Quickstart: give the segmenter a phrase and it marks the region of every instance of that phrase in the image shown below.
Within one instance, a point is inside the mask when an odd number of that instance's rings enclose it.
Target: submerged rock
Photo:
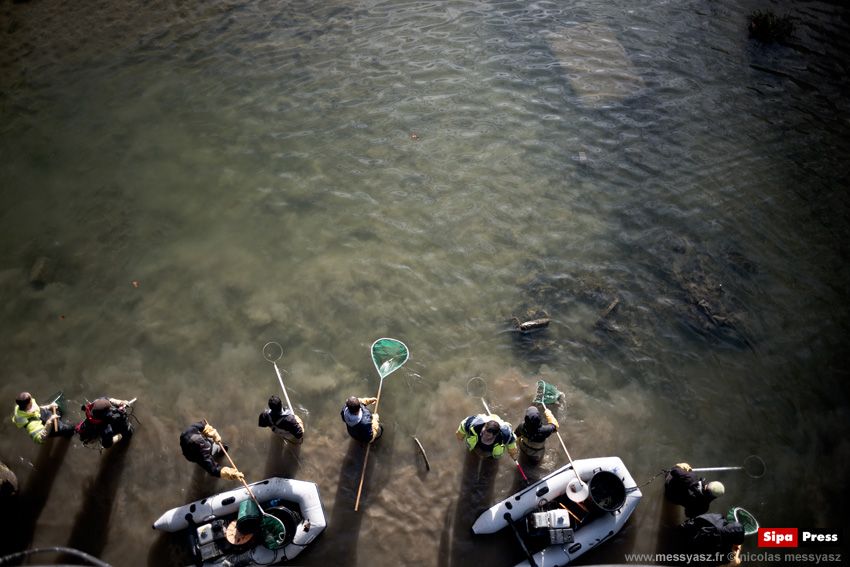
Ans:
[[[0,462],[0,503],[6,505],[17,495],[19,487],[18,481],[15,475],[4,463]]]
[[[794,25],[789,14],[778,15],[769,9],[765,11],[760,10],[751,12],[749,18],[748,33],[749,39],[754,39],[762,44],[767,44],[775,42],[781,43],[786,39],[791,36],[794,30]]]
[[[40,286],[46,285],[52,282],[54,277],[56,266],[56,261],[46,257],[37,258],[32,267],[30,274],[30,283]]]
[[[634,281],[615,283],[603,269],[583,274],[552,274],[537,270],[523,287],[523,298],[508,320],[508,331],[523,331],[523,324],[536,333],[514,332],[514,346],[521,354],[537,360],[544,360],[568,349],[574,351],[612,347],[628,355],[633,355],[642,348],[645,341],[662,333],[667,336],[682,323],[708,338],[740,346],[750,343],[745,310],[733,300],[733,294],[721,283],[724,276],[732,278],[748,277],[758,271],[739,251],[718,257],[679,234],[666,234],[651,247],[655,269],[645,270],[646,264],[636,264]],[[557,325],[558,318],[573,318],[576,313],[580,321]],[[597,314],[593,319],[587,316],[588,307]],[[535,323],[545,318],[545,325]],[[550,313],[555,314],[550,326]]]
[[[679,239],[681,245],[672,248],[669,263],[671,267],[672,282],[678,289],[683,304],[673,304],[688,325],[699,332],[707,333],[717,338],[733,342],[748,342],[744,314],[735,304],[730,293],[723,286],[721,276],[726,272],[721,264],[710,254],[703,250],[699,250],[687,239]]]

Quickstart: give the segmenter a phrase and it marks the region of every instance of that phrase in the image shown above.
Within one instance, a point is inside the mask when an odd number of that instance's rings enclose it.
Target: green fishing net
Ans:
[[[758,522],[754,516],[744,509],[740,507],[735,507],[730,509],[726,517],[728,521],[737,521],[743,525],[745,535],[751,535],[757,533],[759,526]]]
[[[534,401],[540,403],[548,404],[557,402],[564,395],[553,386],[542,381],[539,381],[537,387],[537,393]]]
[[[386,376],[404,364],[407,360],[409,355],[407,347],[401,342],[395,339],[383,338],[374,342],[371,349],[374,364],[379,373],[382,378]]]
[[[282,522],[277,518],[268,514],[264,514],[261,523],[261,528],[264,545],[268,548],[273,550],[284,546],[286,538],[286,530]]]
[[[66,399],[64,396],[62,391],[56,392],[58,393],[53,394],[43,401],[40,399],[38,400],[41,405],[48,405],[53,403],[57,403],[57,410],[60,415],[64,414],[66,407]]]

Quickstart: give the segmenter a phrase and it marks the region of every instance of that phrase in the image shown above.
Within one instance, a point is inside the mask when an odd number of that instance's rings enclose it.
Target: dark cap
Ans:
[[[94,418],[101,419],[107,416],[112,406],[108,399],[104,398],[99,398],[92,403],[91,408],[91,413]]]
[[[282,403],[280,398],[276,395],[272,395],[268,401],[268,405],[271,410],[279,411],[282,407]]]
[[[542,425],[542,421],[539,410],[535,406],[530,406],[527,410],[524,419],[524,421],[526,432],[532,434],[538,431]]]

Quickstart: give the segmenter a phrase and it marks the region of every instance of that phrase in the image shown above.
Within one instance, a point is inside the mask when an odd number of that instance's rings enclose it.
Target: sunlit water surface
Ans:
[[[512,537],[472,537],[468,530],[478,513],[519,488],[519,473],[507,458],[482,482],[454,432],[461,419],[484,408],[466,389],[475,375],[489,383],[485,400],[492,410],[517,425],[542,379],[566,393],[554,410],[572,458],[618,455],[641,484],[676,461],[704,467],[741,465],[750,453],[763,457],[768,473],[756,481],[742,472],[717,473],[727,492],[712,510],[742,505],[768,527],[846,527],[847,426],[848,146],[847,11],[820,1],[407,2],[52,2],[0,3],[0,129],[2,141],[0,200],[1,399],[11,413],[14,395],[25,389],[42,398],[61,388],[69,402],[68,422],[80,421],[79,404],[101,395],[137,399],[137,432],[128,445],[100,453],[59,439],[37,448],[5,418],[0,457],[19,476],[22,512],[4,549],[74,546],[117,566],[186,565],[183,540],[152,531],[151,522],[168,509],[236,485],[205,477],[179,453],[178,435],[189,423],[206,417],[218,428],[248,481],[279,474],[318,483],[330,525],[296,561],[300,565],[512,565],[523,557]],[[383,382],[379,413],[387,431],[371,452],[359,512],[353,510],[365,449],[350,442],[338,414],[347,395],[376,396],[379,381],[368,352],[372,341],[385,335],[402,340],[410,347],[410,362]],[[621,534],[579,563],[623,563],[626,553],[664,552],[673,523],[656,479]],[[273,367],[260,354],[266,342],[279,341],[287,393],[307,426],[306,442],[295,454],[255,422],[270,394],[282,394]],[[797,29],[785,45],[760,46],[746,37],[749,12],[769,8],[792,16]],[[550,441],[545,462],[525,471],[537,478],[567,461],[558,443]],[[30,285],[30,270],[40,256],[58,262],[50,284]],[[520,337],[510,320],[550,317],[547,330]],[[412,436],[422,442],[432,469],[427,472]]]

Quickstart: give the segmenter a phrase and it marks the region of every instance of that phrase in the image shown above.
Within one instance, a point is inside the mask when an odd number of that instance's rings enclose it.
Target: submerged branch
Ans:
[[[427,471],[430,471],[430,466],[429,461],[422,445],[416,436],[412,436],[413,439],[416,443],[423,457]]]

